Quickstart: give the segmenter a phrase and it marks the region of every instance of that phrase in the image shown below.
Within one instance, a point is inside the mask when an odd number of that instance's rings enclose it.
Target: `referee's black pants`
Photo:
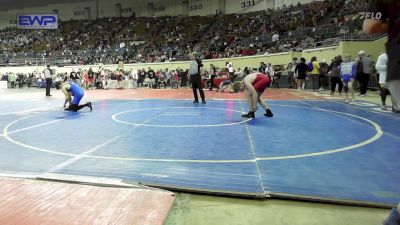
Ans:
[[[357,76],[358,82],[359,80],[360,88],[360,93],[361,95],[365,95],[367,91],[368,87],[368,85],[370,74],[362,73],[358,73]]]
[[[199,75],[193,75],[189,76],[191,77],[192,88],[194,96],[195,101],[198,101],[197,89],[199,89],[200,94],[202,101],[205,101],[205,97],[203,89],[201,80],[201,76]]]
[[[50,96],[50,89],[52,85],[52,78],[47,78],[45,79],[46,81],[46,96]]]

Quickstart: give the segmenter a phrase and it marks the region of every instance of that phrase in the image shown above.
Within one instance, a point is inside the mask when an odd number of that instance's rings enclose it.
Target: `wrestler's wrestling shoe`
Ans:
[[[92,106],[91,102],[89,102],[87,103],[89,108],[90,108],[90,111],[92,111]]]
[[[247,118],[255,118],[255,113],[253,112],[249,112],[246,114],[242,114],[242,117]]]
[[[269,109],[267,109],[265,114],[264,115],[264,116],[269,117],[273,117],[273,114],[271,110]]]

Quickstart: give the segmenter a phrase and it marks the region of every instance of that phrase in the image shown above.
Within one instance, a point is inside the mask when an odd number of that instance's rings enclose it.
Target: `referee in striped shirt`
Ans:
[[[47,65],[47,67],[44,71],[44,76],[46,83],[46,96],[51,96],[50,91],[50,89],[52,85],[52,72],[50,68],[50,65]]]
[[[192,53],[191,56],[192,61],[191,62],[189,70],[190,79],[191,79],[192,88],[194,96],[194,102],[192,103],[199,103],[198,99],[197,90],[198,88],[199,90],[202,101],[203,105],[204,104],[206,103],[203,89],[201,79],[200,69],[203,65],[200,59],[198,59],[198,57],[197,53]]]

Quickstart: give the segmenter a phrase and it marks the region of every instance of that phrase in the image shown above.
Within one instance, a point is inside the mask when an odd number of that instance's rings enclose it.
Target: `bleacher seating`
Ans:
[[[241,14],[198,16],[191,17],[183,16],[169,16],[145,18],[126,17],[112,18],[102,18],[94,20],[80,20],[62,21],[58,30],[24,30],[13,28],[7,28],[0,31],[0,63],[33,64],[45,57],[55,64],[94,64],[98,63],[112,64],[122,60],[126,63],[143,62],[155,62],[188,60],[188,54],[193,51],[201,52],[204,58],[232,57],[288,51],[300,51],[306,48],[333,44],[344,35],[357,34],[361,28],[362,21],[357,13],[367,8],[367,0],[327,0],[323,1],[314,1],[310,3],[286,6],[279,8]],[[274,34],[279,36],[279,41],[271,41]]]

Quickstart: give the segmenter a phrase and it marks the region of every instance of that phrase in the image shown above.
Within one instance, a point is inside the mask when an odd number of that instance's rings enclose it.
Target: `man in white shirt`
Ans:
[[[279,40],[279,34],[275,33],[272,37],[272,41],[275,42]]]
[[[233,64],[230,62],[226,64],[226,68],[228,69],[229,77],[232,82],[234,82],[234,80],[236,77],[234,73],[235,71],[233,67]]]
[[[380,93],[382,105],[381,109],[383,110],[387,110],[386,103],[386,99],[387,95],[390,95],[390,91],[388,89],[386,81],[387,75],[387,67],[388,57],[386,53],[381,53],[377,60],[375,67],[379,75],[379,82],[381,90]],[[398,108],[396,100],[391,95],[392,107],[392,111],[400,114],[400,110]]]
[[[131,76],[133,80],[133,87],[135,90],[138,86],[137,82],[138,80],[138,73],[136,69],[132,69],[131,74]]]

